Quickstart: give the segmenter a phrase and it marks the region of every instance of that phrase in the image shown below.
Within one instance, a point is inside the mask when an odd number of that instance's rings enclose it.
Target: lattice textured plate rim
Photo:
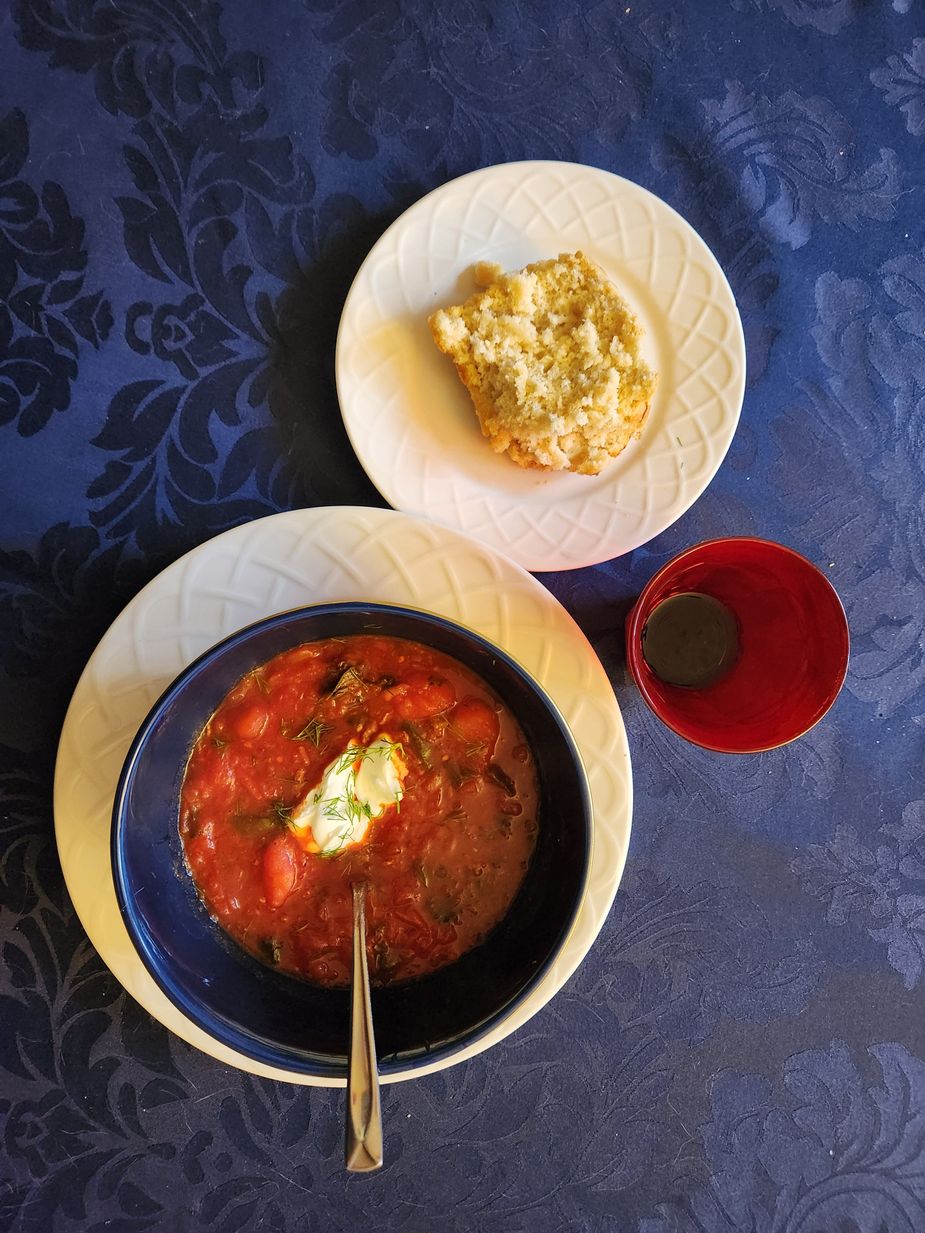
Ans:
[[[378,240],[361,267],[346,300],[338,334],[336,361],[337,392],[347,433],[368,476],[392,506],[470,533],[531,570],[562,570],[599,563],[639,547],[676,521],[705,490],[726,454],[739,420],[745,383],[745,342],[731,286],[707,245],[681,216],[651,192],[613,173],[571,162],[527,161],[486,167],[443,185],[413,205]],[[599,263],[624,293],[647,329],[647,355],[661,375],[642,435],[598,478],[525,471],[489,451],[450,361],[436,352],[425,319],[438,306],[458,301],[473,288],[464,274],[477,259],[495,260],[508,269],[579,247]]]
[[[219,639],[264,616],[308,603],[354,599],[405,604],[438,613],[473,628],[505,649],[540,681],[565,716],[585,763],[592,793],[594,832],[588,888],[575,925],[555,965],[530,997],[485,1038],[441,1061],[396,1074],[390,1082],[415,1077],[458,1063],[498,1042],[534,1015],[568,980],[594,942],[611,907],[625,862],[631,824],[632,784],[628,744],[617,701],[600,661],[574,621],[541,584],[518,566],[458,532],[393,511],[359,507],[324,507],[277,514],[230,530],[199,546],[162,572],[128,604],[95,649],[75,690],[61,735],[55,777],[55,828],[65,881],[80,920],[101,957],[126,990],[169,1030],[214,1058],[256,1075],[317,1086],[344,1085],[265,1066],[224,1046],[186,1019],[154,984],[134,950],[118,912],[109,863],[110,814],[118,774],[132,738],[151,705],[182,668]]]

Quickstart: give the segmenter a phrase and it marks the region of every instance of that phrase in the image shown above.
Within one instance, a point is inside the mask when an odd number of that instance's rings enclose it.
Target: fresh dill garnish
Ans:
[[[345,827],[336,838],[336,845],[323,850],[318,854],[324,859],[330,859],[340,854],[343,850],[346,844],[350,834],[350,827]]]
[[[261,693],[266,696],[270,693],[270,686],[263,672],[262,668],[257,668],[252,671],[251,676]]]
[[[216,749],[220,750],[220,751],[225,749],[229,743],[228,740],[219,736],[212,736],[212,742]]]
[[[463,822],[468,819],[468,813],[462,807],[458,805],[441,819],[443,823],[452,823]]]
[[[470,759],[476,757],[487,749],[487,746],[485,742],[475,742],[467,746],[465,753],[465,758]]]
[[[390,759],[394,753],[402,751],[402,743],[383,739],[365,747],[351,745],[331,763],[327,775],[343,777],[337,794],[325,797],[321,787],[312,794],[312,803],[317,806],[325,819],[340,824],[332,840],[320,854],[326,857],[336,855],[354,835],[358,828],[373,819],[373,809],[369,802],[360,798],[357,792],[357,781],[360,768],[364,762],[375,758]],[[400,787],[390,803],[399,809],[402,793]]]
[[[382,740],[365,747],[349,746],[333,765],[332,772],[340,775],[352,767],[356,769],[360,763],[377,757],[383,759],[390,759],[396,751],[400,756],[403,751],[402,743]]]
[[[317,748],[319,748],[324,738],[329,732],[333,730],[331,725],[326,724],[314,717],[308,721],[308,722],[302,730],[295,735],[293,739],[298,740],[308,740]]]
[[[365,802],[361,801],[353,794],[327,798],[322,803],[322,815],[331,820],[339,820],[345,822],[348,828],[352,830],[355,824],[365,819],[369,820],[372,816],[371,807]]]
[[[292,806],[287,805],[282,801],[278,800],[271,803],[270,807],[276,819],[282,823],[287,823],[291,820],[292,810]]]
[[[331,691],[331,696],[336,697],[347,691],[354,692],[365,691],[367,684],[353,665],[344,669]]]

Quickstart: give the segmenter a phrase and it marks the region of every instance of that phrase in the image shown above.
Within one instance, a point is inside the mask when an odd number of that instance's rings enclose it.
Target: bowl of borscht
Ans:
[[[345,1078],[350,1015],[352,884],[361,880],[367,887],[367,953],[380,1072],[385,1077],[452,1056],[502,1023],[540,981],[566,940],[584,895],[591,844],[591,804],[585,771],[565,721],[538,683],[502,650],[476,633],[437,615],[386,604],[342,603],[309,607],[269,617],[227,638],[187,667],[152,708],[129,750],[115,796],[112,833],[113,878],[122,918],[142,962],[175,1007],[214,1038],[256,1062],[322,1079]]]

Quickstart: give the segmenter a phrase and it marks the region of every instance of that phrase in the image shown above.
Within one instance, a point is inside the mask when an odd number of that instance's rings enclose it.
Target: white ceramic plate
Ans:
[[[358,273],[342,313],[336,356],[337,391],[347,432],[366,473],[391,505],[470,533],[533,571],[569,569],[609,560],[650,540],[680,517],[707,487],[729,447],[739,418],[746,375],[744,337],[732,291],[714,256],[696,233],[673,209],[641,187],[610,173],[582,165],[549,161],[503,164],[474,172],[436,189],[404,213],[377,242]],[[510,270],[578,248],[599,264],[625,296],[647,330],[642,353],[659,373],[659,385],[642,433],[599,477],[525,470],[489,449],[452,362],[435,348],[426,319],[436,308],[459,302],[475,289],[469,270],[476,260],[491,260]]]
[[[560,989],[587,953],[609,912],[623,870],[630,833],[632,794],[630,759],[624,727],[612,687],[590,644],[560,604],[530,575],[465,536],[393,511],[341,507],[302,510],[272,516],[234,529],[208,541],[169,567],[128,604],[91,656],[70,704],[59,745],[55,782],[55,833],[66,883],[81,922],[108,967],[131,995],[173,1033],[215,1058],[255,1074],[317,1086],[344,1086],[259,1064],[214,1040],[175,1008],[144,969],[121,921],[112,884],[109,849],[111,812],[118,775],[137,728],[165,687],[186,665],[225,636],[270,614],[313,603],[353,600],[384,601],[420,608],[458,621],[503,647],[545,687],[570,726],[589,775],[594,817],[593,844],[587,893],[562,952],[539,986],[492,1033],[441,1061],[390,1077],[394,1081],[450,1066],[495,1044],[530,1018]]]

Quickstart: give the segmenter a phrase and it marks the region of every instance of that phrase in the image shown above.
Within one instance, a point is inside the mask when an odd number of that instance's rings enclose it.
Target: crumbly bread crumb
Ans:
[[[502,278],[504,273],[502,266],[498,263],[486,261],[479,261],[473,268],[473,274],[476,285],[482,288],[487,287]]]
[[[454,361],[460,377],[472,398],[483,432],[496,452],[505,452],[520,466],[598,474],[640,431],[658,378],[637,354],[642,327],[602,271],[580,252],[529,265],[520,272],[502,276],[500,267],[481,261],[476,268],[476,281],[489,280],[489,285],[460,305],[436,311],[428,320],[437,346]]]

